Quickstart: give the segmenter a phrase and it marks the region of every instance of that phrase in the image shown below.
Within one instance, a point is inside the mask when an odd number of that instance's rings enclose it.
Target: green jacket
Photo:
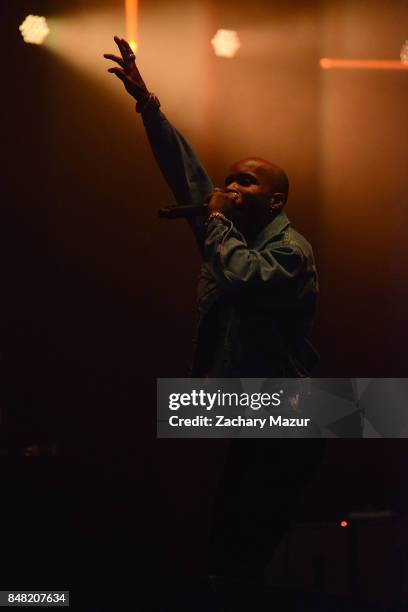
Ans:
[[[203,260],[198,285],[198,320],[195,351],[191,375],[197,377],[289,377],[308,376],[319,359],[308,338],[315,311],[318,288],[317,274],[312,249],[306,239],[293,229],[285,213],[281,212],[261,232],[250,245],[229,219],[213,217],[207,225],[198,217],[189,222],[195,234]],[[143,121],[154,156],[178,204],[201,204],[213,190],[213,184],[188,142],[169,122],[160,110],[154,109],[143,114]]]

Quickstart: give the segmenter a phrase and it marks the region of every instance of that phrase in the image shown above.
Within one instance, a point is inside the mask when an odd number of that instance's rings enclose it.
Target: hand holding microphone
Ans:
[[[208,209],[209,215],[215,212],[221,213],[226,217],[232,220],[233,215],[236,204],[240,199],[240,195],[235,191],[229,190],[225,191],[219,188],[215,188],[210,197],[208,205]]]
[[[168,219],[185,218],[190,218],[200,216],[207,216],[213,212],[219,212],[229,218],[229,216],[232,212],[234,204],[240,197],[238,193],[233,191],[225,191],[220,188],[215,188],[207,199],[205,203],[197,205],[175,206],[160,209],[158,213],[159,217]]]

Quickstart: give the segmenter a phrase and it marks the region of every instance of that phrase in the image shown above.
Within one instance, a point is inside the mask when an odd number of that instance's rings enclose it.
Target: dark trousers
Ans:
[[[259,578],[271,558],[276,547],[298,511],[298,502],[304,486],[308,480],[314,473],[324,454],[326,440],[322,439],[237,439],[231,440],[227,454],[225,468],[217,492],[214,507],[208,554],[208,564],[209,574],[254,580]]]

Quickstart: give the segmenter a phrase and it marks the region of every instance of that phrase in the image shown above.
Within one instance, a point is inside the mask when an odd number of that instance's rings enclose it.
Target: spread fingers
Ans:
[[[122,67],[124,66],[124,62],[122,58],[113,54],[107,54],[109,53],[105,54],[104,53],[104,57],[117,63]]]

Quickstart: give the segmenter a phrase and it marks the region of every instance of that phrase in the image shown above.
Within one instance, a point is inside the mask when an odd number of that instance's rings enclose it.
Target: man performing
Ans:
[[[307,338],[315,311],[318,283],[312,248],[305,238],[293,229],[283,209],[288,195],[288,180],[284,171],[274,164],[256,157],[244,159],[233,164],[228,172],[223,189],[216,189],[189,144],[159,110],[160,102],[147,88],[135,63],[135,56],[126,40],[115,37],[121,56],[107,54],[103,56],[119,65],[108,69],[122,81],[127,91],[136,101],[136,111],[141,114],[153,154],[178,204],[201,204],[208,201],[208,218],[195,217],[189,222],[195,234],[203,260],[198,287],[199,318],[192,372],[193,377],[228,378],[291,378],[308,376],[317,361],[317,355]],[[249,585],[258,579],[287,526],[303,483],[319,460],[321,446],[310,440],[295,440],[302,445],[288,451],[288,440],[240,440],[231,444],[215,508],[207,572],[213,575],[213,585],[223,594],[225,610],[255,610],[254,594]]]

